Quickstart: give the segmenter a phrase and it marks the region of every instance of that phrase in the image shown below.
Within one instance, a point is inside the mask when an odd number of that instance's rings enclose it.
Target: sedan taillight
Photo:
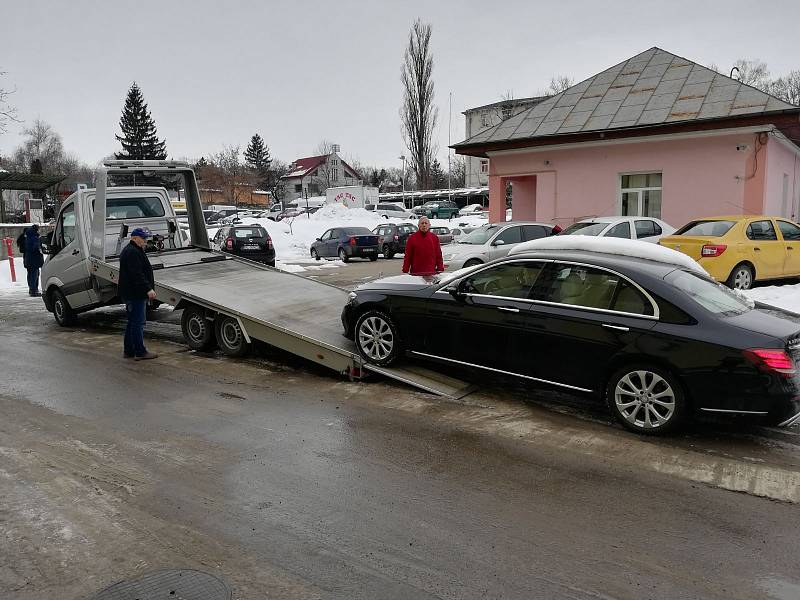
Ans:
[[[717,257],[723,254],[727,247],[726,245],[719,245],[707,244],[702,247],[701,254],[702,257]]]
[[[749,349],[743,351],[745,358],[756,365],[762,370],[768,372],[776,373],[785,377],[790,377],[796,373],[795,365],[792,359],[785,350],[777,349]]]
[[[551,235],[555,235],[561,232],[563,229],[560,225],[556,224],[552,227]]]
[[[226,241],[226,248],[230,250],[232,250],[234,246],[234,240],[231,238],[227,238]]]
[[[399,241],[399,235],[394,235],[394,241]]]
[[[350,237],[349,240],[349,244],[352,246],[356,246],[357,244],[356,238],[354,237]]]
[[[273,249],[273,243],[271,239],[272,238],[267,238],[266,244],[266,248],[269,249]]]

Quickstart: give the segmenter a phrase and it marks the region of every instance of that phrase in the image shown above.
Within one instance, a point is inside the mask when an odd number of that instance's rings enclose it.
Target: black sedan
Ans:
[[[263,227],[257,225],[251,226],[235,225],[237,226],[224,226],[218,230],[212,241],[212,246],[219,250],[252,260],[265,263],[273,267],[275,266],[275,252],[271,237]]]
[[[788,426],[800,420],[800,315],[748,301],[696,271],[639,258],[580,251],[526,252],[429,280],[403,275],[368,283],[353,292],[341,315],[346,335],[354,340],[365,361],[387,366],[403,355],[502,373],[579,392],[603,395],[616,418],[629,430],[651,434],[671,431],[691,413],[704,412],[751,415],[770,425]]]
[[[337,257],[346,262],[355,257],[366,258],[372,261],[378,260],[378,236],[365,227],[341,227],[329,229],[311,245],[310,253],[311,257],[318,260],[327,257]]]
[[[405,252],[406,243],[410,235],[417,231],[417,227],[411,223],[401,223],[397,224],[390,223],[377,226],[372,231],[378,236],[378,243],[384,258],[391,259],[396,254]]]

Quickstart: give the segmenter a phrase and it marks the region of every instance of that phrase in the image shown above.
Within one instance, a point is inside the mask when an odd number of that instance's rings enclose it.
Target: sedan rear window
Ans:
[[[668,275],[665,280],[707,310],[715,314],[728,315],[740,314],[750,311],[754,306],[751,300],[734,292],[721,284],[704,278],[696,274],[681,270],[676,270]]]
[[[722,237],[735,225],[735,221],[719,220],[697,220],[689,223],[683,227],[676,231],[674,235]]]
[[[374,235],[368,228],[362,227],[351,227],[349,228],[345,228],[341,230],[344,234],[349,236],[356,235]]]
[[[240,239],[244,239],[252,237],[257,237],[262,238],[267,236],[266,232],[263,228],[259,227],[252,227],[250,228],[237,228],[233,230],[233,236]]]
[[[600,223],[575,223],[571,225],[557,235],[584,235],[595,236],[600,234],[609,224],[608,222],[604,222]]]

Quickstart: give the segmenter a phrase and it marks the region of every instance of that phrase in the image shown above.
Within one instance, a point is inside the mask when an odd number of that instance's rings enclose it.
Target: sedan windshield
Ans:
[[[580,235],[597,236],[611,223],[605,222],[597,222],[593,223],[587,222],[581,222],[572,224],[557,235]]]
[[[691,272],[680,270],[676,270],[669,274],[666,280],[708,311],[717,314],[733,315],[742,314],[754,308],[754,303],[746,297],[718,283]]]
[[[472,231],[459,239],[459,243],[464,244],[469,244],[482,245],[488,242],[489,239],[498,231],[499,225],[486,225]]]

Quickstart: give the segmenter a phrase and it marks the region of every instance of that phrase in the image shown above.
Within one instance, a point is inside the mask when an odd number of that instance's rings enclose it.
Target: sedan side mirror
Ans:
[[[465,295],[461,287],[460,282],[448,284],[445,289],[452,297],[458,301],[463,301]]]
[[[505,245],[505,241],[501,239],[497,239],[499,240],[495,240],[492,245],[495,246],[500,246]]]

